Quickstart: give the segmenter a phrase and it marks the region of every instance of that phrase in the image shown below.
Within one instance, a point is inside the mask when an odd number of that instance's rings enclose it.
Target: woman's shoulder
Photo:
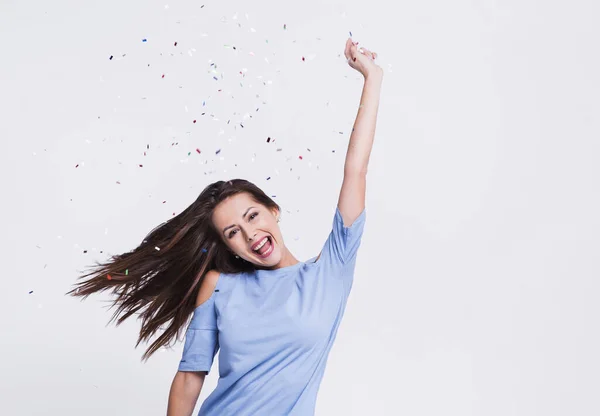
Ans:
[[[202,280],[197,296],[196,303],[196,308],[203,304],[212,297],[213,293],[218,290],[217,287],[221,279],[221,273],[215,270],[209,270],[205,275]]]
[[[236,284],[242,283],[246,280],[242,277],[247,277],[247,273],[243,272],[233,273],[234,274],[220,272],[211,268],[205,275],[202,282],[201,282],[196,303],[196,307],[212,298],[215,292],[231,292]]]

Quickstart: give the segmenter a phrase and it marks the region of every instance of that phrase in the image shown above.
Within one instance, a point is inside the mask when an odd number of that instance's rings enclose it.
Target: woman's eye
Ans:
[[[251,215],[249,218],[252,219],[259,214],[257,213],[259,212],[256,212],[252,214]],[[229,234],[229,238],[230,238],[234,235],[234,231],[235,231],[237,230],[232,230]]]

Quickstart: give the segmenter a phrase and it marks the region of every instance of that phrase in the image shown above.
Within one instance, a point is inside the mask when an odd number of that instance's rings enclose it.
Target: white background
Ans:
[[[180,359],[183,342],[155,354],[145,365],[139,360],[147,344],[134,348],[140,324],[132,318],[119,327],[109,326],[108,293],[81,300],[64,296],[84,267],[135,247],[152,228],[189,206],[208,183],[240,177],[252,180],[283,206],[282,229],[288,247],[301,261],[317,255],[330,230],[342,179],[344,158],[360,99],[363,78],[346,63],[342,50],[350,31],[359,44],[377,52],[384,72],[377,129],[368,175],[367,218],[352,294],[319,391],[316,415],[524,415],[600,415],[599,302],[600,203],[599,140],[600,61],[598,51],[600,9],[596,1],[431,1],[421,2],[353,1],[175,1],[1,1],[0,6],[0,135],[3,226],[0,381],[2,415],[165,415],[170,385]],[[216,360],[195,409],[216,385]]]

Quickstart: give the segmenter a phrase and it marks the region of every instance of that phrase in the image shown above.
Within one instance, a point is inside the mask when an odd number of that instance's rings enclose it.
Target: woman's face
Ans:
[[[276,209],[271,210],[253,200],[249,194],[244,192],[232,196],[220,203],[214,211],[212,220],[222,239],[234,254],[245,260],[263,268],[271,268],[276,266],[281,260],[285,252],[285,248],[277,220],[279,214]],[[261,243],[266,236],[268,240],[264,245],[263,250],[270,246],[268,257],[263,257],[257,252],[252,250],[252,246],[256,243]]]

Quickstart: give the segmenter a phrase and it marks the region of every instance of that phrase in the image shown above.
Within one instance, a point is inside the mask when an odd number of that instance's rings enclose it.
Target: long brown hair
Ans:
[[[179,338],[183,328],[195,308],[197,293],[207,271],[214,270],[224,273],[235,273],[255,270],[253,264],[235,256],[222,240],[212,221],[212,217],[215,207],[228,197],[246,191],[254,201],[268,208],[280,210],[280,206],[255,185],[245,179],[235,179],[227,181],[217,181],[207,186],[193,203],[182,212],[152,230],[136,248],[129,252],[113,256],[105,263],[96,262],[89,273],[82,275],[78,279],[90,278],[84,281],[74,283],[75,288],[65,294],[85,299],[91,294],[111,289],[117,296],[110,307],[118,306],[109,323],[122,314],[115,326],[140,310],[142,324],[136,347],[144,340],[148,339],[169,321],[168,327],[150,346],[141,358],[145,361],[160,348]]]

